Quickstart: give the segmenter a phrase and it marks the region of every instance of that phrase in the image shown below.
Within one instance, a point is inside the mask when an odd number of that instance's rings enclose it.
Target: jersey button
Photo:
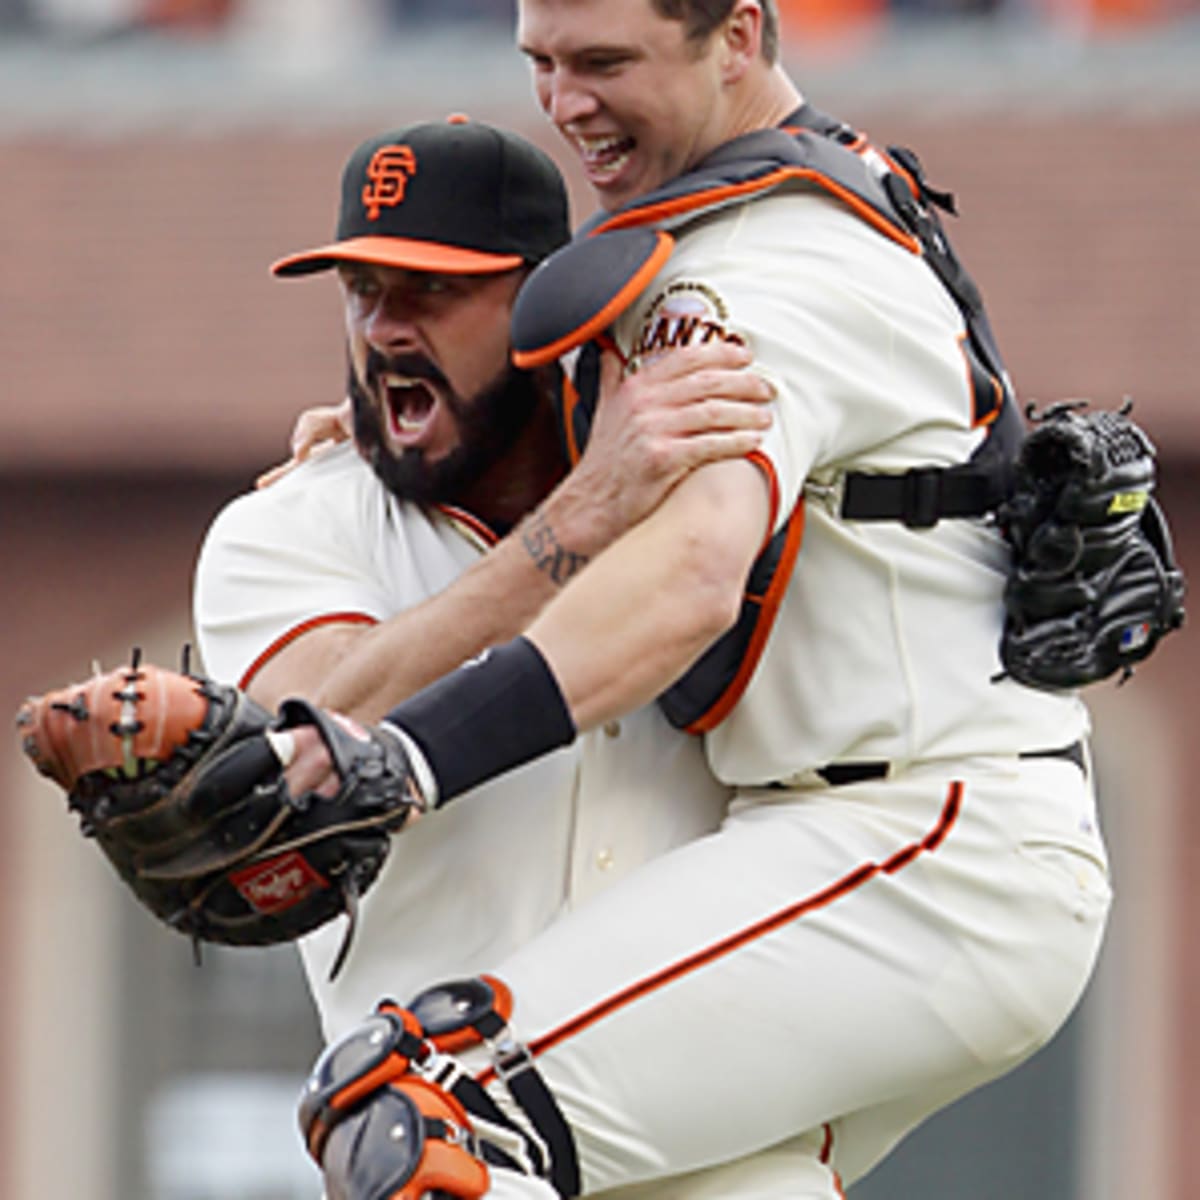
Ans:
[[[603,725],[604,733],[611,738],[616,738],[620,736],[621,732],[621,726],[619,721],[615,720],[611,720]]]

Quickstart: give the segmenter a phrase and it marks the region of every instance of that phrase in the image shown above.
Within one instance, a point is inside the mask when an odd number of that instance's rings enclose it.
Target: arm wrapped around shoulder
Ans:
[[[374,882],[390,847],[390,837],[423,805],[402,746],[386,729],[365,729],[299,701],[288,701],[274,717],[238,690],[195,675],[141,664],[136,653],[131,664],[25,702],[16,719],[24,750],[36,768],[68,792],[68,807],[79,814],[81,831],[96,840],[120,876],[152,914],[195,940],[235,945],[264,945],[292,940],[346,912],[352,923],[332,973],[339,969],[348,947],[358,897]],[[282,730],[301,725],[316,726],[339,777],[336,794],[289,794],[277,748]]]
[[[1000,650],[1004,674],[1032,687],[1065,690],[1098,681],[1120,671],[1123,679],[1153,651],[1162,637],[1183,625],[1185,581],[1176,563],[1165,518],[1152,494],[1155,483],[1155,449],[1146,434],[1128,417],[1129,404],[1118,411],[1087,412],[1082,402],[1063,402],[1031,416],[1034,423],[1017,459],[1012,495],[997,513],[1000,527],[1012,548],[1013,562],[1004,597],[1006,616]]]

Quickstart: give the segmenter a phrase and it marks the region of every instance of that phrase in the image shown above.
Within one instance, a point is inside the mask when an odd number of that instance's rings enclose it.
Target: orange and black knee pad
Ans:
[[[573,1138],[556,1102],[536,1069],[531,1054],[510,1034],[511,993],[498,979],[482,977],[429,988],[405,1010],[390,1001],[381,1002],[372,1018],[326,1050],[314,1068],[300,1102],[299,1121],[309,1152],[324,1172],[328,1200],[413,1200],[427,1194],[472,1200],[488,1191],[488,1164],[546,1178],[563,1197],[578,1195],[579,1178]],[[482,1085],[451,1056],[479,1043],[488,1047],[495,1069],[521,1114],[515,1117],[503,1112]]]
[[[460,1103],[438,1086],[409,1071],[415,1056],[427,1057],[428,1051],[415,1020],[401,1010],[381,1011],[329,1049],[318,1059],[301,1099],[299,1120],[308,1150],[324,1174],[327,1200],[417,1200],[429,1194],[474,1200],[488,1191],[488,1170],[478,1155],[468,1116]]]

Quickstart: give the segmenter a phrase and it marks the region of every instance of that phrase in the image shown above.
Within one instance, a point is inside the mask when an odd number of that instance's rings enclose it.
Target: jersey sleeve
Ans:
[[[746,342],[754,356],[754,367],[776,386],[775,419],[756,458],[777,491],[776,529],[787,520],[806,481],[828,467],[901,471],[910,465],[962,461],[973,446],[969,381],[961,346],[962,321],[952,302],[921,258],[887,238],[831,198],[812,192],[763,198],[709,220],[680,239],[678,250],[632,311],[622,331],[637,363],[676,346],[720,336]]]
[[[237,497],[221,511],[207,533],[197,564],[194,583],[193,613],[199,649],[207,672],[220,680],[243,684],[258,665],[289,640],[319,624],[343,621],[374,623],[389,615],[389,595],[370,547],[381,517],[371,504],[372,490],[358,486],[360,473],[341,451],[342,463],[307,464],[271,487]]]

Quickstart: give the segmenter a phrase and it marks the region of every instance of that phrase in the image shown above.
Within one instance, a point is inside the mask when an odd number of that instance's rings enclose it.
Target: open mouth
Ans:
[[[574,140],[579,150],[584,168],[592,182],[603,185],[619,176],[627,164],[636,146],[636,140],[630,136],[613,135],[591,136],[574,135]]]
[[[382,376],[381,382],[386,403],[389,431],[394,441],[403,446],[414,445],[420,442],[430,424],[436,408],[437,396],[427,379],[390,373]]]

